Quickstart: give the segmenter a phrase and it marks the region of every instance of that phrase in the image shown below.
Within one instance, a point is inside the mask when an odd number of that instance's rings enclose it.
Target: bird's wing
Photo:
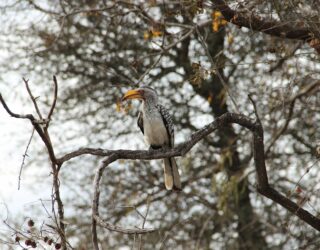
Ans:
[[[160,113],[167,131],[170,142],[170,144],[169,146],[173,148],[174,146],[174,127],[172,119],[167,109],[163,106],[159,104],[158,103],[157,108]]]
[[[138,115],[138,117],[137,124],[143,134],[144,134],[143,118],[143,115],[141,111],[140,111]]]

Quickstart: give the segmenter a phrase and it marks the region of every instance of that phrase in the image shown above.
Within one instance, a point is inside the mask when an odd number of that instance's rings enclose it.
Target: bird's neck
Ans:
[[[147,112],[153,112],[156,108],[157,103],[153,100],[145,100],[142,105],[142,109]]]

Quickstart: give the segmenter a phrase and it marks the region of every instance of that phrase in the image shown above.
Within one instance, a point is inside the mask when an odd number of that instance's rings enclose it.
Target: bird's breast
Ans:
[[[169,139],[167,131],[160,114],[159,115],[155,115],[152,117],[144,116],[144,138],[147,144],[155,146],[159,146],[168,145],[169,143]]]

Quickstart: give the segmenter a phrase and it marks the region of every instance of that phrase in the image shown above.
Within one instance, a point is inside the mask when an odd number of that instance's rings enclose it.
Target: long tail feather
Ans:
[[[181,190],[181,186],[180,177],[175,159],[173,158],[168,158],[164,159],[164,178],[166,189],[169,190],[175,189],[176,190]]]

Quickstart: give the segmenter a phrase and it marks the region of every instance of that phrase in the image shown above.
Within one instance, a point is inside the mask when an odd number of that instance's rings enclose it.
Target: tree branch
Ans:
[[[21,177],[23,168],[25,164],[25,159],[28,155],[28,150],[32,140],[34,133],[35,129],[33,127],[32,132],[30,138],[27,144],[25,152],[24,152],[22,161],[19,172],[18,181],[18,190],[20,190]]]
[[[212,0],[213,8],[219,10],[223,15],[226,21],[232,23],[241,27],[245,27],[251,30],[256,31],[262,32],[270,35],[282,38],[293,39],[301,40],[305,42],[310,42],[312,39],[320,37],[319,31],[304,27],[296,27],[298,26],[291,23],[280,22],[275,20],[267,20],[255,15],[252,13],[245,13],[234,10],[229,7],[224,0]]]
[[[316,217],[274,189],[269,184],[265,163],[264,142],[264,134],[262,125],[259,119],[254,121],[248,117],[241,114],[225,113],[204,127],[193,134],[189,140],[179,145],[173,149],[162,149],[153,151],[135,150],[97,150],[89,149],[77,151],[67,155],[69,156],[81,153],[90,153],[108,156],[102,163],[95,174],[94,185],[94,192],[92,204],[92,225],[93,243],[96,250],[99,250],[96,228],[97,224],[111,230],[116,226],[108,223],[108,227],[104,224],[100,224],[102,219],[99,216],[99,200],[100,192],[99,187],[103,172],[108,165],[119,159],[130,159],[134,160],[139,159],[147,160],[181,156],[185,155],[196,144],[202,139],[217,129],[225,126],[229,124],[237,124],[250,130],[253,134],[253,147],[255,168],[257,176],[257,189],[259,193],[279,204],[319,231],[320,231],[320,218]],[[69,158],[65,156],[59,159]]]
[[[16,118],[29,119],[34,128],[37,132],[41,138],[45,145],[48,151],[49,156],[51,163],[53,178],[52,208],[53,214],[55,210],[54,209],[55,203],[57,204],[58,212],[58,216],[59,220],[56,221],[57,225],[57,232],[60,236],[63,249],[67,249],[67,240],[65,236],[64,212],[63,207],[63,203],[61,199],[60,192],[59,169],[60,171],[61,164],[58,163],[55,155],[53,146],[51,142],[50,136],[48,130],[49,120],[44,120],[36,101],[29,87],[27,80],[23,79],[25,83],[28,93],[33,103],[40,120],[35,119],[35,117],[31,114],[24,115],[18,114],[13,113],[9,108],[0,93],[0,101],[8,114]],[[55,76],[53,79],[55,87],[54,90],[54,99],[51,108],[47,117],[50,118],[54,110],[57,97],[57,82]]]
[[[25,119],[34,120],[36,119],[32,116],[34,115],[29,114],[25,115],[19,114],[17,114],[11,111],[9,107],[8,107],[1,94],[0,92],[0,101],[4,108],[10,116],[15,117],[13,118]]]
[[[58,87],[56,76],[53,76],[54,88],[54,95],[53,100],[49,113],[47,117],[48,123],[47,121],[46,128],[50,125],[49,124],[50,120],[52,115],[55,108],[56,102],[57,101]]]
[[[43,120],[41,119],[43,119],[41,113],[37,104],[36,99],[33,95],[31,90],[29,86],[29,80],[27,80],[24,78],[22,78],[25,84],[26,88],[31,100],[32,100],[33,103],[36,111],[39,117],[39,119]]]

